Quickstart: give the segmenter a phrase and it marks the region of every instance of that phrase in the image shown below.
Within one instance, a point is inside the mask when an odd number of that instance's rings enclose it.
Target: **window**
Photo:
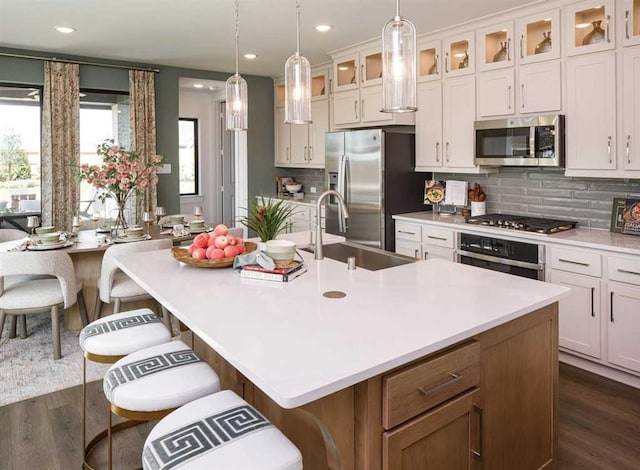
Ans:
[[[130,150],[130,126],[129,97],[128,93],[106,91],[86,90],[82,89],[80,93],[80,164],[100,164],[101,160],[96,151],[98,146],[107,139],[113,139],[115,143]],[[115,205],[111,200],[107,199],[104,206],[97,198],[97,190],[84,180],[80,184],[80,215],[85,218],[90,218],[94,213],[103,218],[110,218]]]
[[[41,91],[41,87],[32,87],[8,85],[0,85],[0,212],[6,211],[29,210],[40,207],[41,195]]]
[[[198,150],[198,120],[195,118],[179,118],[179,160],[180,196],[199,194],[199,184],[198,163],[199,159]]]

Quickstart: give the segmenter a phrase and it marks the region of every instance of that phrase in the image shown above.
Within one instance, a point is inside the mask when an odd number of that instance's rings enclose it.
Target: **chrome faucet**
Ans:
[[[341,226],[347,228],[347,220],[349,217],[349,213],[343,197],[340,193],[334,190],[327,190],[320,194],[316,203],[316,232],[314,254],[314,260],[321,260],[324,258],[323,253],[321,218],[321,207],[325,198],[332,195],[336,196],[339,206],[339,215],[341,219]]]

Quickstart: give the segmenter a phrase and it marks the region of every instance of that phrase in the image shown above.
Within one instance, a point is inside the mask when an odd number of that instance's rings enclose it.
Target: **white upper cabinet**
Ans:
[[[443,72],[443,67],[442,48],[440,39],[424,42],[418,40],[417,48],[418,52],[417,53],[418,82],[430,81],[442,78]]]
[[[615,75],[615,52],[605,52],[596,54],[590,54],[569,58],[567,66],[567,127],[566,131],[567,151],[566,170],[616,170],[616,98]]]
[[[455,76],[466,75],[475,73],[475,35],[473,31],[463,33],[447,38],[443,42],[444,64],[444,72],[445,76]]]
[[[489,72],[479,74],[477,85],[477,97],[478,117],[483,117],[507,115],[514,114],[515,110],[514,77],[514,69],[506,69]]]
[[[382,85],[382,59],[381,46],[360,52],[360,73],[359,73],[361,84],[364,87],[374,85]]]
[[[622,139],[623,150],[622,154],[624,159],[623,167],[627,170],[640,170],[640,46],[636,47],[625,49],[623,55],[623,125],[623,134]]]
[[[359,53],[354,53],[349,55],[341,57],[339,60],[334,60],[333,65],[333,82],[334,92],[339,92],[357,89],[359,89],[360,83],[360,68]]]
[[[435,81],[427,83],[419,83],[417,89],[417,98],[419,111],[416,116],[416,169],[418,172],[422,168],[441,168],[443,164],[442,152],[443,148],[443,119],[442,112],[443,108],[442,95],[442,81]]]
[[[475,104],[475,76],[444,80],[443,91],[443,129],[444,151],[444,167],[452,169],[477,169],[474,163],[474,134],[473,127],[476,113]]]
[[[547,61],[525,66],[518,69],[518,81],[517,92],[518,96],[517,100],[518,104],[517,108],[518,112],[523,114],[530,113],[538,113],[558,111],[562,109],[561,88],[562,88],[561,69],[561,65],[559,61]]]
[[[569,5],[564,8],[564,20],[565,42],[568,55],[573,55],[614,49],[615,45],[615,0],[586,0],[578,3]]]
[[[515,53],[519,64],[527,64],[552,59],[560,59],[560,13],[559,9],[554,9],[523,17],[518,19],[516,29],[517,48]]]
[[[623,35],[623,44],[626,46],[640,44],[640,0],[622,0],[622,7],[620,11],[621,15],[621,22],[624,26]]]
[[[514,25],[513,21],[508,21],[480,29],[476,33],[478,40],[478,71],[486,71],[513,66],[514,62],[513,45]]]

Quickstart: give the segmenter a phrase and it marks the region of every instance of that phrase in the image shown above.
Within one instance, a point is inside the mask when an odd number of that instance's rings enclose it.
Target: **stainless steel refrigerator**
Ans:
[[[394,224],[391,217],[395,214],[420,210],[424,210],[423,199],[425,179],[430,179],[430,174],[415,172],[415,135],[404,130],[384,129],[365,129],[327,133],[325,140],[325,174],[327,188],[336,190],[342,194],[348,207],[350,217],[347,222],[347,227],[343,227],[339,215],[339,208],[334,197],[330,197],[326,205],[326,232],[344,236],[350,241],[395,252]]]

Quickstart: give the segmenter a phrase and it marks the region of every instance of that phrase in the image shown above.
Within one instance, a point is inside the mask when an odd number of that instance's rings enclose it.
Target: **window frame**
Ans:
[[[195,118],[179,117],[178,120],[180,126],[180,122],[191,122],[193,126],[194,155],[194,192],[184,193],[180,191],[179,196],[184,197],[196,196],[200,195],[200,183],[199,179],[200,173],[199,168],[200,164],[199,143],[199,118]],[[180,169],[180,157],[178,154],[178,166]],[[180,149],[180,142],[177,143]],[[179,180],[179,187],[180,185],[180,178]]]

